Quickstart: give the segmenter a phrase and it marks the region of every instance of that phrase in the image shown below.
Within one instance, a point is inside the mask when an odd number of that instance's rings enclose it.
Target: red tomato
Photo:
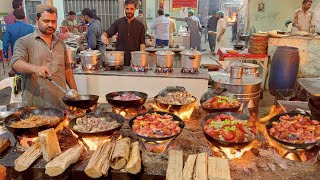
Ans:
[[[243,131],[239,130],[237,130],[236,133],[236,138],[238,142],[243,142],[244,140],[244,135]]]
[[[227,131],[224,129],[222,129],[221,132],[222,136],[227,140],[230,140],[234,138],[235,137],[233,133],[230,132],[232,131]]]
[[[301,128],[302,128],[302,125],[301,124],[297,122],[297,123],[294,124],[294,126],[296,129]]]
[[[223,121],[224,120],[228,118],[229,118],[229,116],[224,114],[221,114],[220,117]]]
[[[140,120],[144,118],[143,116],[137,116],[136,119]]]

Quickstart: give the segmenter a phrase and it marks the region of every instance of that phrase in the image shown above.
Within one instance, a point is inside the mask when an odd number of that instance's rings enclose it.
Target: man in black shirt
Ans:
[[[217,30],[217,24],[218,20],[217,16],[216,11],[213,11],[212,14],[213,15],[209,18],[207,26],[208,31],[208,35],[209,44],[211,52],[211,54],[214,54],[215,47],[216,41],[216,35],[214,34],[210,34],[209,32],[214,31],[212,32],[216,32]]]
[[[110,27],[110,28],[103,33],[101,38],[103,43],[108,45],[108,37],[111,37],[117,33],[118,33],[118,40],[116,44],[116,50],[123,51],[125,51],[124,63],[125,67],[130,65],[131,57],[131,51],[144,51],[145,49],[145,29],[143,23],[142,23],[134,17],[134,13],[136,9],[136,5],[134,0],[126,0],[125,3],[125,12],[126,16],[116,20]]]

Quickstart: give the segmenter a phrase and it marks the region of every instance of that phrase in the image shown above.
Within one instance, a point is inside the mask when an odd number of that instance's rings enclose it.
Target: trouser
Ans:
[[[207,28],[203,28],[201,32],[201,39],[203,34],[204,36],[205,41],[209,40],[208,39],[208,32]]]
[[[169,46],[169,40],[166,40],[156,39],[156,45],[159,46],[163,46],[161,45],[168,46]]]
[[[232,32],[232,40],[230,41],[236,41],[236,38],[237,32]]]
[[[214,35],[208,34],[209,46],[211,51],[214,51],[215,50],[216,42],[216,35]]]

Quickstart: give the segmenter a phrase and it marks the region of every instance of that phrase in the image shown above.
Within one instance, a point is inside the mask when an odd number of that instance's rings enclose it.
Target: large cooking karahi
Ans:
[[[113,92],[106,94],[106,99],[110,105],[111,105],[114,107],[123,109],[130,108],[140,108],[146,101],[148,96],[146,93],[135,91],[120,91],[116,92]],[[140,97],[140,99],[137,98],[133,99],[123,99],[118,97],[121,96],[125,96],[123,95],[128,95]]]
[[[24,136],[33,137],[38,135],[38,132],[51,128],[55,128],[64,118],[64,113],[62,110],[51,108],[44,108],[28,109],[28,108],[21,111],[15,112],[16,113],[10,115],[4,119],[4,124],[7,129],[16,136]]]
[[[139,114],[131,119],[129,122],[129,125],[134,134],[139,138],[140,138],[146,141],[151,142],[162,141],[172,139],[178,136],[182,131],[185,125],[185,123],[177,116],[171,113],[158,111],[153,111],[155,112],[148,112]],[[167,126],[164,125],[160,127],[160,123],[163,122],[163,119],[161,118],[156,126],[154,121],[150,121],[143,118],[147,115],[155,115],[153,114],[158,114],[165,117],[166,116],[171,116],[172,121],[175,121],[176,126],[179,127],[179,130],[174,133],[167,136],[164,135],[165,132],[163,131],[171,124],[167,124]],[[141,135],[135,132],[133,125],[134,125],[134,121],[139,121],[142,119],[146,124],[151,125],[148,127],[153,133],[154,134],[158,132],[158,133],[163,135],[165,136],[159,137],[153,136],[151,137],[147,135]],[[151,127],[152,122],[154,126],[155,127]],[[142,126],[144,125],[140,125],[138,126]],[[155,119],[157,118],[152,118]]]
[[[164,110],[168,110],[170,112],[180,112],[181,109],[189,109],[194,106],[194,102],[195,103],[197,99],[188,92],[186,91],[184,87],[180,87],[176,86],[178,87],[168,87],[165,89],[161,91],[160,91],[158,95],[154,97],[156,104]]]
[[[207,116],[202,120],[201,125],[206,138],[211,142],[216,143],[220,145],[227,146],[227,147],[232,146],[245,146],[251,143],[255,138],[255,132],[256,134],[254,127],[249,129],[247,125],[246,128],[247,130],[244,131],[252,131],[247,133],[249,135],[247,139],[247,140],[237,142],[236,139],[239,139],[237,130],[238,131],[240,132],[238,127],[234,129],[230,126],[229,130],[235,132],[231,135],[235,137],[228,139],[230,140],[225,139],[223,140],[218,137],[213,137],[215,136],[209,133],[205,130],[206,122],[211,119],[213,119],[217,116],[225,115],[230,116],[230,115],[240,121],[250,121],[248,116],[242,114],[238,114],[233,112],[225,112],[221,113],[214,113]],[[222,127],[219,133],[223,134],[222,129],[226,129]]]
[[[68,99],[65,97],[62,98],[63,101],[66,105],[76,107],[82,109],[87,109],[91,107],[96,104],[99,98],[99,96],[95,95],[79,95],[77,99]]]
[[[320,144],[320,136],[318,127],[320,123],[319,121],[315,120],[310,120],[311,116],[310,115],[297,112],[291,112],[287,113],[279,114],[271,118],[266,125],[267,132],[269,136],[270,137],[274,140],[284,145],[297,148],[298,149],[303,149],[312,147],[316,145]],[[292,140],[296,139],[296,136],[301,137],[297,142],[293,141],[289,141],[284,137],[280,137],[287,135],[284,133],[288,133],[288,136],[293,133],[294,137],[292,136]],[[311,135],[310,132],[312,132],[314,136],[318,136],[318,138],[313,141],[307,140],[302,137],[305,136]],[[274,127],[273,124],[280,125],[280,127]],[[298,116],[300,117],[295,119],[292,117],[296,117]],[[275,134],[279,131],[279,135]],[[281,122],[285,122],[281,124],[278,123]],[[309,119],[303,119],[307,117]],[[283,126],[288,126],[289,127],[285,127]],[[313,128],[317,127],[317,129]],[[294,129],[291,128],[293,127]]]
[[[123,116],[110,112],[94,112],[92,113],[88,113],[84,116],[72,119],[69,123],[69,126],[73,131],[75,133],[81,137],[100,136],[109,136],[113,134],[115,132],[121,129],[125,120]],[[105,124],[100,122],[105,121]],[[80,127],[82,126],[83,128]]]

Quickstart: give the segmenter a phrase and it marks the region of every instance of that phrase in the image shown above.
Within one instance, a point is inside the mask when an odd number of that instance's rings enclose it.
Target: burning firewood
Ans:
[[[6,150],[11,144],[11,142],[8,138],[4,140],[1,138],[0,139],[0,154]]]
[[[127,163],[129,159],[130,151],[130,145],[131,139],[129,138],[124,138],[117,141],[115,147],[112,157],[111,162],[111,167],[114,169],[118,170],[124,167]]]
[[[57,157],[55,158],[47,164],[46,163],[45,169],[46,167],[45,173],[50,176],[57,176],[61,174],[72,164],[77,162],[78,161],[83,150],[83,146],[77,146],[67,150]]]
[[[174,150],[170,150],[172,151],[169,151],[169,160],[167,169],[166,178],[168,180],[182,180],[183,178],[182,174],[183,168],[183,151]]]
[[[209,180],[217,179],[226,180],[231,180],[230,171],[228,161],[227,159],[217,158],[213,157],[209,157],[208,160],[208,176]]]
[[[197,155],[197,158],[195,168],[195,180],[207,180],[208,178],[208,154],[206,153],[201,153]]]
[[[131,144],[131,151],[129,160],[126,166],[126,170],[130,173],[132,174],[136,174],[140,172],[141,168],[141,162],[140,149],[140,145],[138,141]]]
[[[59,143],[56,132],[55,131],[53,128],[51,128],[40,132],[39,135],[38,135],[44,160],[48,162],[55,157],[61,154],[61,150],[59,144]]]
[[[85,172],[89,177],[94,178],[98,178],[105,174],[107,175],[108,170],[110,165],[109,158],[112,153],[113,148],[114,144],[113,142],[105,142],[99,146],[92,156],[88,164],[85,169]],[[104,170],[103,167],[103,166],[105,166]],[[104,165],[107,164],[106,166]]]
[[[194,171],[194,169],[197,157],[197,154],[193,154],[195,155],[189,155],[187,160],[183,169],[183,180],[189,180],[193,179]]]
[[[19,172],[24,171],[29,168],[34,161],[40,157],[42,153],[41,148],[40,142],[38,141],[31,147],[20,156],[14,161],[15,166],[15,170]]]

